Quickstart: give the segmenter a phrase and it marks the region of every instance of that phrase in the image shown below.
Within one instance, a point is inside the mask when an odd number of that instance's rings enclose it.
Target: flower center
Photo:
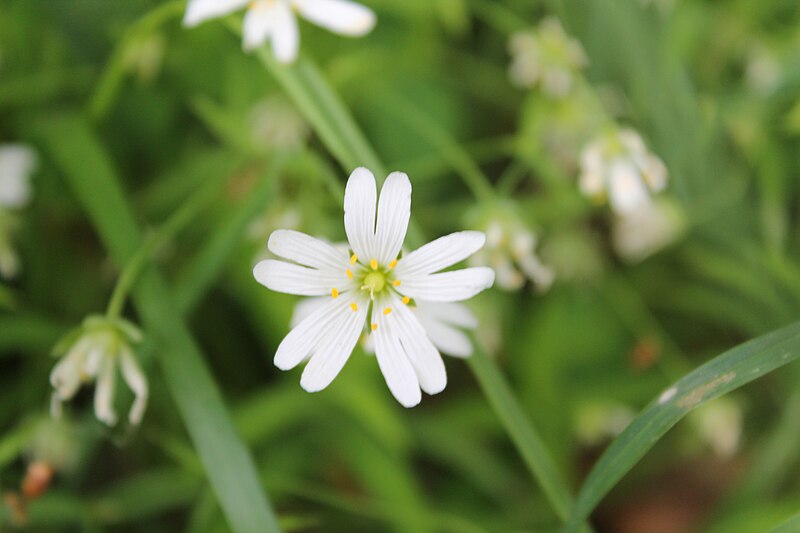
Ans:
[[[371,297],[382,291],[386,284],[386,278],[384,273],[379,271],[371,271],[365,277],[361,289],[370,291]]]

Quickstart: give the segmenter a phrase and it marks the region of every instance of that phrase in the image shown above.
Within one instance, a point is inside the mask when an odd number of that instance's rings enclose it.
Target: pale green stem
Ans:
[[[119,318],[130,293],[140,274],[147,265],[152,254],[171,239],[197,217],[201,211],[205,208],[216,198],[220,183],[212,182],[207,186],[201,188],[191,196],[150,236],[126,265],[120,275],[112,293],[106,313],[109,318]]]

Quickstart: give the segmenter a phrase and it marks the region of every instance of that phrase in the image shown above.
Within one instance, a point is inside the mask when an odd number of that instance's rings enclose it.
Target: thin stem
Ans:
[[[212,181],[210,184],[200,189],[187,199],[159,228],[155,233],[151,235],[128,262],[120,275],[112,293],[106,313],[109,318],[118,318],[121,314],[130,292],[144,268],[148,265],[148,261],[152,254],[188,225],[204,208],[208,206],[217,195],[220,184]]]
[[[573,499],[568,488],[544,442],[523,411],[510,388],[497,367],[477,345],[475,351],[467,361],[484,394],[517,448],[531,473],[538,482],[560,519],[566,520],[569,516],[573,503]]]
[[[458,174],[478,201],[490,201],[495,198],[495,193],[492,183],[468,153],[443,129],[429,116],[403,97],[388,89],[380,92],[383,98],[381,102],[386,110],[392,114],[397,120],[406,124],[422,137],[427,139],[434,147],[441,151],[444,157]]]

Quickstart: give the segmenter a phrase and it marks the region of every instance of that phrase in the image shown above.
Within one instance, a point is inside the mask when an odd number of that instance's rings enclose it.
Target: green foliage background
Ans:
[[[800,356],[800,303],[798,144],[800,122],[800,11],[795,0],[679,1],[668,11],[629,0],[363,0],[378,13],[378,27],[364,39],[348,40],[301,22],[303,56],[295,68],[276,66],[267,50],[248,55],[241,51],[238,16],[187,30],[180,26],[183,2],[76,0],[0,0],[0,141],[31,143],[40,154],[33,204],[24,211],[17,242],[24,265],[22,276],[4,289],[0,331],[0,484],[4,491],[17,491],[38,430],[47,418],[51,348],[58,338],[88,315],[104,309],[119,272],[145,241],[191,200],[190,223],[159,244],[125,314],[142,325],[148,340],[139,352],[151,383],[151,402],[141,429],[107,429],[93,418],[89,391],[72,403],[65,446],[74,451],[76,465],[58,472],[46,494],[29,505],[24,527],[7,506],[3,524],[45,531],[267,531],[275,513],[282,529],[310,531],[555,531],[571,519],[574,527],[600,503],[592,523],[599,531],[656,531],[658,505],[690,515],[689,526],[675,520],[669,530],[766,531],[797,512],[800,399],[797,368],[788,366],[731,395],[743,412],[741,448],[735,458],[715,459],[689,419],[661,437],[687,410],[652,403],[582,485],[607,441],[588,446],[578,438],[579,415],[586,406],[621,404],[640,411],[678,379],[739,343],[790,326],[719,358],[679,383],[691,390],[735,370],[736,378],[700,399],[730,391]],[[340,205],[344,179],[356,165],[406,171],[413,182],[414,240],[422,241],[471,225],[476,211],[495,207],[495,192],[485,190],[484,174],[542,237],[542,249],[576,242],[564,260],[585,267],[583,275],[561,279],[547,293],[488,291],[473,302],[483,322],[477,338],[495,337],[499,347],[469,363],[448,359],[449,387],[410,411],[393,401],[373,360],[358,349],[331,388],[312,396],[299,389],[299,372],[280,373],[270,362],[298,299],[264,290],[253,281],[250,268],[266,242],[247,237],[253,219],[293,209],[301,214],[301,230],[337,240],[343,237]],[[670,193],[685,211],[688,228],[678,243],[637,265],[617,260],[609,244],[609,213],[581,197],[570,176],[552,176],[553,162],[535,133],[557,120],[542,95],[513,88],[507,74],[509,34],[532,27],[546,15],[556,15],[588,53],[587,80],[598,95],[609,90],[621,104],[618,121],[635,127],[670,168]],[[282,94],[295,104],[314,130],[308,142],[290,151],[259,145],[249,134],[251,108],[267,96]],[[750,55],[765,48],[778,64],[780,81],[767,93],[747,83]],[[641,369],[632,359],[645,348],[655,352],[655,363]],[[148,46],[159,53],[156,67],[139,62]],[[502,177],[511,168],[521,179],[508,190]]]

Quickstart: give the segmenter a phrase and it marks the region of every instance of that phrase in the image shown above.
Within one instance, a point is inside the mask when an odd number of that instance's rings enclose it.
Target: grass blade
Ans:
[[[144,272],[134,290],[134,302],[142,318],[146,331],[157,343],[160,362],[168,385],[221,506],[232,529],[237,532],[246,533],[279,530],[276,518],[266,498],[253,459],[237,434],[219,391],[189,330],[181,319],[164,280],[153,268]],[[126,264],[141,246],[142,237],[112,166],[90,130],[82,119],[74,115],[52,120],[42,127],[45,144],[92,220],[101,238],[118,264]]]
[[[800,321],[784,328],[741,344],[717,357],[680,379],[646,407],[606,450],[586,479],[578,496],[567,530],[573,531],[586,519],[600,501],[616,484],[653,446],[664,434],[689,412],[704,403],[738,388],[800,357]]]

